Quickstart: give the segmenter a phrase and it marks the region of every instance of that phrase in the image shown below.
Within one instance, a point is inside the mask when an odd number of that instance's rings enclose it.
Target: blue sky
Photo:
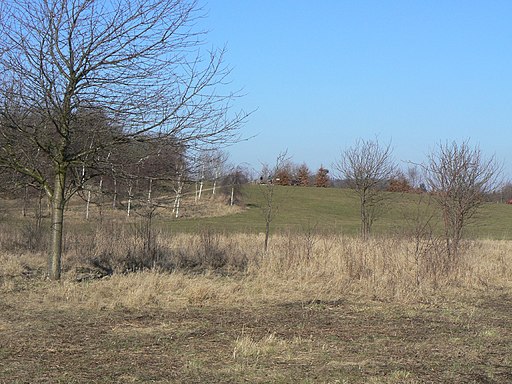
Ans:
[[[229,150],[231,163],[246,163],[258,170],[263,162],[272,164],[279,153],[286,149],[295,163],[306,162],[314,171],[322,164],[328,168],[338,159],[342,150],[351,145],[359,138],[372,139],[376,137],[385,144],[391,141],[397,161],[423,162],[428,152],[440,142],[469,140],[488,156],[495,155],[504,165],[507,179],[512,177],[512,9],[512,1],[458,1],[272,0],[209,0],[203,4],[208,16],[200,22],[210,31],[207,38],[211,45],[228,47],[225,61],[232,69],[232,89],[243,88],[245,96],[235,102],[235,109],[255,110],[243,128],[242,135],[253,139],[233,145]]]

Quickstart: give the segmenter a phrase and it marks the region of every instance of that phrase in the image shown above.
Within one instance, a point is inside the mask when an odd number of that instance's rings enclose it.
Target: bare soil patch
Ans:
[[[26,292],[2,293],[0,300],[0,383],[232,383],[237,382],[272,383],[501,383],[512,382],[512,293],[503,289],[465,295],[455,299],[446,298],[435,303],[404,304],[362,300],[353,297],[330,301],[256,303],[252,306],[190,305],[183,309],[158,308],[141,305],[141,309],[125,309],[102,310],[60,303],[39,305],[35,299],[25,300]]]

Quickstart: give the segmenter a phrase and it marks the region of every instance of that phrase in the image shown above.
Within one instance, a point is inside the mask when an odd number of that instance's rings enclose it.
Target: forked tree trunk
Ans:
[[[59,280],[61,276],[62,245],[63,237],[63,226],[65,202],[64,194],[65,188],[66,168],[62,167],[57,171],[55,178],[53,195],[51,197],[51,240],[50,251],[48,257],[48,278],[52,280]]]

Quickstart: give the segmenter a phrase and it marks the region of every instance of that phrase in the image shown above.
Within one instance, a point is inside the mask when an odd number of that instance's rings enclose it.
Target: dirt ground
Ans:
[[[259,303],[251,307],[222,308],[214,305],[192,306],[177,310],[152,308],[134,309],[96,310],[67,305],[38,305],[35,296],[24,301],[24,293],[0,296],[0,383],[330,383],[512,383],[512,292],[492,291],[435,303],[397,304],[347,298],[329,302],[316,301],[306,302]]]

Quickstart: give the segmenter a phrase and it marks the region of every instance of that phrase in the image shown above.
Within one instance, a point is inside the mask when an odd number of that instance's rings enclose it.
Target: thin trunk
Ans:
[[[91,197],[91,190],[88,190],[87,193],[86,211],[86,220],[89,220],[90,205]]]
[[[148,195],[148,201],[149,205],[151,203],[152,187],[153,179],[151,178],[149,178]]]
[[[178,188],[176,192],[176,196],[173,211],[174,214],[175,212],[175,218],[178,218],[179,216],[180,200],[181,202],[182,187],[183,185],[180,181]]]
[[[232,187],[230,201],[230,205],[233,206],[234,204],[234,187]]]
[[[117,205],[117,180],[114,176],[113,179],[113,184],[114,188],[113,199],[112,208],[115,209]]]
[[[63,239],[63,226],[65,202],[64,193],[65,191],[66,167],[59,167],[55,179],[53,195],[51,197],[51,214],[51,246],[48,258],[48,278],[52,280],[59,280],[61,276],[62,245]]]
[[[175,194],[176,192],[175,200],[172,213],[175,214],[175,218],[178,218],[179,214],[179,210],[181,197],[183,185],[182,178],[182,174],[178,174],[177,184],[174,188]]]
[[[132,196],[132,188],[133,186],[131,181],[130,180],[129,192],[128,190],[129,197],[127,207],[127,216],[130,217],[131,210]]]
[[[26,213],[28,200],[28,188],[26,185],[24,189],[24,194],[22,210],[22,216],[25,217],[26,217]]]
[[[40,230],[42,222],[43,211],[42,200],[44,196],[44,193],[42,189],[39,192],[39,196],[37,209],[36,214],[36,227],[38,231]]]
[[[199,189],[198,196],[199,201],[201,198],[203,187],[204,184],[203,179],[201,179]]]
[[[204,182],[204,178],[205,166],[203,163],[201,170],[200,179],[198,195],[198,200],[202,199],[201,198]]]
[[[365,200],[363,196],[361,199],[360,211],[361,223],[361,236],[363,240],[366,240],[366,219],[365,208],[366,210],[365,204]]]
[[[264,250],[266,254],[268,250],[268,245],[270,230],[270,222],[271,221],[267,220],[265,229],[265,233]]]
[[[175,218],[178,218],[179,216],[179,212],[181,197],[179,196],[177,196],[176,206],[175,213]]]

